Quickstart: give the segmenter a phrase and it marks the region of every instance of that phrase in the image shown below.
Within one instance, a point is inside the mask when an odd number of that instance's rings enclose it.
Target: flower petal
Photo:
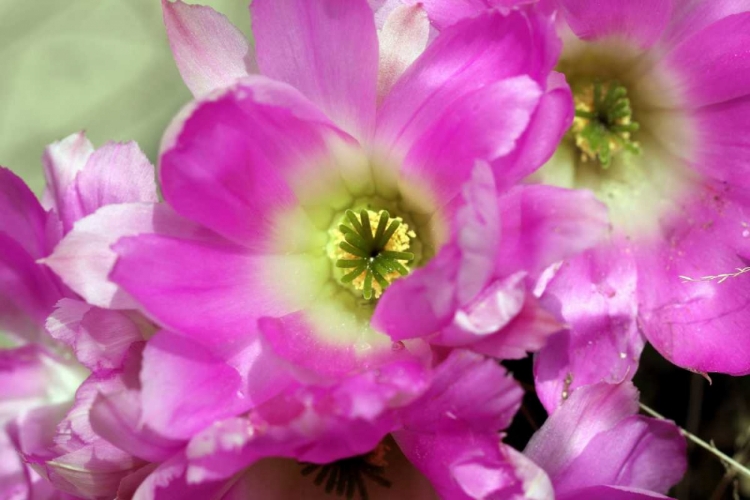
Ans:
[[[108,143],[95,151],[89,158],[84,168],[77,175],[74,183],[73,192],[69,191],[65,199],[68,222],[71,226],[77,220],[93,213],[104,205],[134,202],[157,203],[158,199],[154,168],[135,142],[123,143]]]
[[[667,55],[664,64],[674,72],[675,79],[669,90],[683,96],[684,106],[694,108],[729,100],[747,95],[750,82],[750,12],[744,12],[723,18],[687,38]]]
[[[92,371],[111,370],[120,366],[131,343],[143,340],[140,329],[136,323],[124,313],[97,308],[78,300],[64,298],[57,303],[55,310],[46,321],[46,329],[53,338],[73,348],[79,361]]]
[[[550,413],[563,402],[563,393],[569,394],[578,387],[599,382],[617,383],[633,378],[645,341],[639,329],[637,317],[637,274],[635,261],[628,247],[624,245],[612,245],[589,251],[564,263],[549,284],[541,301],[558,315],[560,321],[568,326],[569,330],[556,334],[534,359],[535,384],[538,396]]]
[[[648,0],[607,0],[598,2],[596,8],[592,8],[590,3],[585,0],[559,0],[558,3],[565,20],[577,36],[586,40],[594,40],[612,37],[618,37],[635,43],[645,49],[651,47],[662,35],[670,19],[672,11],[672,0],[655,3]]]
[[[558,497],[561,500],[600,500],[604,498],[608,500],[640,500],[661,499],[668,500],[670,497],[644,490],[620,487],[612,486],[596,486],[588,488],[579,489]]]
[[[626,418],[610,430],[599,433],[589,442],[584,451],[556,476],[552,477],[557,494],[562,494],[586,487],[601,485],[632,487],[660,493],[665,493],[680,480],[687,468],[687,456],[685,439],[673,423],[634,415]]]
[[[301,0],[257,0],[251,5],[251,9],[258,64],[263,74],[293,85],[325,111],[338,126],[359,138],[369,137],[375,119],[376,89],[378,61],[378,44],[373,14],[365,0],[323,0],[312,2]]]
[[[0,233],[5,233],[8,237],[12,237],[30,256],[36,259],[45,256],[56,242],[48,240],[48,216],[34,195],[22,179],[8,169],[0,167]]]
[[[523,453],[547,472],[553,482],[568,465],[585,450],[591,441],[600,433],[612,429],[622,420],[636,413],[638,409],[638,392],[631,383],[613,385],[602,383],[580,388],[569,397],[560,408],[553,412],[541,428],[534,434]]]
[[[50,202],[44,205],[55,209],[61,217],[65,220],[65,199],[69,190],[73,186],[76,176],[84,167],[89,158],[94,151],[94,147],[82,131],[71,135],[60,141],[51,144],[45,148],[43,159],[44,169],[47,186],[45,193],[45,200]]]
[[[391,11],[378,35],[379,39],[379,63],[377,94],[380,101],[387,94],[398,79],[408,67],[425,49],[427,45],[430,25],[426,13],[418,3],[412,6],[400,5]]]
[[[255,69],[254,54],[243,34],[223,15],[207,6],[186,4],[180,0],[174,2],[162,0],[163,15],[169,41],[178,69],[184,81],[195,97],[201,97],[214,90],[228,86]]]
[[[287,85],[256,77],[230,89],[222,95],[198,104],[186,120],[179,125],[181,129],[162,154],[160,175],[165,200],[181,215],[206,226],[239,244],[263,252],[297,253],[302,245],[314,245],[309,240],[313,226],[302,206],[313,201],[317,205],[345,203],[349,196],[337,162],[331,158],[332,142],[348,140],[308,101],[298,92]]]

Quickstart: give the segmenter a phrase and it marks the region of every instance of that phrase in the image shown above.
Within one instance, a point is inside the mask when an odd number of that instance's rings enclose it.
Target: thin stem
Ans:
[[[706,442],[700,438],[678,426],[678,428],[682,435],[692,442],[710,452],[734,468],[740,473],[750,478],[750,469],[719,450],[713,445]],[[667,420],[666,418],[652,409],[640,402],[641,409],[646,413],[656,418],[663,420]]]

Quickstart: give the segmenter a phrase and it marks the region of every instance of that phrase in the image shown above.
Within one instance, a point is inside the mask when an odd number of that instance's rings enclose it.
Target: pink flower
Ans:
[[[122,362],[123,352],[131,342],[143,339],[135,315],[100,309],[83,302],[54,276],[47,267],[41,265],[64,234],[102,206],[127,201],[155,202],[157,198],[152,167],[135,144],[108,144],[95,151],[83,134],[76,134],[46,148],[44,163],[48,183],[44,198],[49,210],[45,211],[23,182],[5,169],[0,170],[0,239],[4,240],[0,254],[0,306],[2,326],[13,349],[1,351],[4,362],[0,362],[5,413],[0,418],[0,423],[6,424],[16,450],[4,449],[11,444],[7,436],[2,436],[3,454],[21,453],[24,466],[17,454],[12,477],[1,482],[16,494],[33,498],[45,498],[52,493],[52,486],[41,480],[39,473],[61,490],[89,497],[98,497],[115,491],[120,478],[134,467],[133,459],[94,435],[88,424],[88,410],[96,375],[80,386],[88,374],[84,366],[96,373],[117,367]],[[81,364],[75,362],[67,346],[74,350]],[[68,498],[64,493],[58,493],[56,498]]]
[[[567,262],[549,284],[542,302],[558,309],[557,317],[572,328],[556,335],[536,359],[537,382],[544,405],[553,409],[564,395],[579,386],[604,380],[615,383],[633,377],[645,338],[673,363],[700,372],[716,371],[738,375],[750,372],[750,323],[745,276],[728,277],[746,266],[750,253],[746,198],[748,146],[733,139],[748,127],[746,107],[747,27],[750,16],[740,4],[704,1],[674,4],[662,0],[646,6],[624,0],[609,0],[594,6],[578,0],[543,2],[542,8],[556,7],[564,47],[556,69],[564,73],[573,90],[577,118],[553,157],[532,179],[549,184],[590,189],[608,208],[613,227],[610,242]],[[500,3],[427,0],[422,3],[439,29],[490,7],[509,7]]]
[[[324,464],[373,454],[388,435],[440,493],[457,498],[481,498],[505,490],[523,495],[525,479],[514,472],[519,456],[499,445],[499,435],[516,409],[519,393],[500,368],[476,352],[505,357],[523,357],[560,326],[538,303],[548,266],[597,243],[605,228],[604,207],[588,194],[544,186],[508,188],[548,158],[570,119],[570,106],[560,108],[568,89],[546,83],[558,47],[548,19],[535,12],[488,13],[444,31],[425,50],[426,36],[409,37],[413,64],[381,55],[373,15],[365,0],[257,0],[251,5],[257,53],[253,55],[224,18],[207,8],[164,2],[166,27],[181,74],[199,99],[184,111],[165,134],[159,172],[165,204],[123,204],[104,208],[77,224],[46,261],[70,287],[95,306],[118,307],[133,303],[162,328],[144,345],[132,344],[110,379],[99,384],[91,409],[92,428],[123,451],[154,464],[123,481],[120,494],[204,497],[240,472],[271,457],[294,469],[294,460]],[[395,23],[423,34],[424,16],[407,8],[394,10],[381,31],[381,48]],[[437,434],[441,437],[442,454],[424,458],[424,446],[434,447]],[[246,76],[253,59],[264,76]]]

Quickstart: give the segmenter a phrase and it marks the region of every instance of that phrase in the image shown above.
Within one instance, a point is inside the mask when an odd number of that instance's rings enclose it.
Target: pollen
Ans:
[[[409,264],[414,261],[414,254],[410,252],[410,242],[417,236],[400,217],[393,217],[385,210],[378,212],[363,208],[358,214],[351,210],[347,210],[339,225],[332,232],[334,248],[333,257],[336,267],[345,270],[345,274],[339,280],[362,293],[364,299],[379,298],[390,283],[399,278],[408,274],[410,270]]]
[[[626,88],[615,81],[604,83],[596,81],[582,85],[574,92],[575,115],[570,132],[580,153],[582,162],[598,161],[603,168],[608,168],[614,156],[624,150],[638,154],[640,150],[639,144],[632,139],[632,134],[638,130],[639,126],[633,119],[631,105]]]

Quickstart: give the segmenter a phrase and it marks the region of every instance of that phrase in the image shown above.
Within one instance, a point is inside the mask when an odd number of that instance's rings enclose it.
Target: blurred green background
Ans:
[[[163,26],[160,0],[0,0],[0,11],[0,164],[20,174],[38,194],[43,189],[43,176],[40,158],[46,145],[83,129],[97,147],[109,140],[136,140],[153,163],[162,133],[171,118],[192,96],[183,84],[172,58]],[[188,2],[210,5],[228,16],[236,26],[248,34],[250,25],[247,0],[188,0]]]

